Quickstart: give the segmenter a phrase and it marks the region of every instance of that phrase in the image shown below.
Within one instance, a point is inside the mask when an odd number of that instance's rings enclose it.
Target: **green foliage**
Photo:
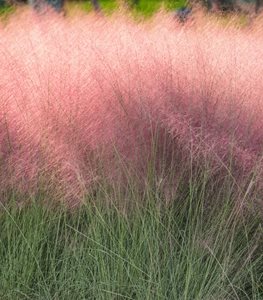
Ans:
[[[234,207],[231,186],[227,181],[220,187],[216,184],[216,190],[210,190],[208,173],[198,177],[194,177],[182,183],[175,198],[166,199],[161,188],[150,186],[140,196],[137,188],[133,189],[131,183],[124,194],[116,187],[99,186],[95,193],[87,195],[86,205],[70,212],[65,209],[49,209],[39,205],[43,199],[44,195],[34,200],[31,206],[15,210],[15,205],[6,207],[2,204],[0,218],[1,227],[0,238],[0,299],[7,299],[132,299],[248,299],[262,299],[263,293],[261,282],[263,271],[262,230],[260,219],[255,216],[244,215]],[[115,204],[123,202],[118,209]],[[12,200],[17,201],[14,195]],[[149,181],[153,179],[150,174]]]
[[[0,2],[0,14],[1,18],[5,18],[6,17],[15,11],[15,8],[13,6],[7,5],[3,2]]]
[[[134,12],[149,17],[153,15],[162,7],[163,7],[168,10],[173,10],[177,9],[186,5],[186,1],[184,0],[138,0],[134,6],[133,5]]]
[[[161,9],[162,7],[169,11],[177,9],[186,5],[186,0],[134,0],[126,0],[127,7],[129,7],[135,16],[151,17]],[[109,14],[113,12],[118,9],[120,2],[116,0],[100,0],[99,3],[101,8],[104,13]],[[91,1],[85,1],[75,2],[71,1],[69,7],[75,3],[78,7],[87,12],[93,11]]]
[[[103,10],[107,12],[113,12],[118,6],[118,4],[116,0],[100,0],[99,2]]]
[[[135,6],[134,8],[136,12],[142,14],[147,17],[147,16],[151,16],[159,10],[162,4],[162,1],[154,0],[140,0]]]
[[[168,0],[164,3],[166,4],[166,8],[169,10],[174,10],[179,8],[184,7],[187,5],[188,1],[186,0]]]

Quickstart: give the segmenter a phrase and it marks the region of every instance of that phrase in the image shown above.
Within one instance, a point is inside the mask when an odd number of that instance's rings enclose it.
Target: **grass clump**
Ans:
[[[1,195],[0,222],[0,299],[155,299],[243,299],[261,300],[263,296],[262,217],[260,213],[262,207],[263,142],[262,66],[263,50],[262,30],[256,26],[246,29],[233,27],[223,28],[206,20],[199,23],[194,19],[182,26],[169,16],[161,14],[150,22],[139,24],[123,16],[108,17],[97,15],[67,18],[47,14],[41,17],[25,12],[12,23],[12,18],[1,28],[0,59],[0,191]]]
[[[129,187],[124,194],[120,194],[118,184],[110,191],[106,186],[100,186],[94,195],[87,195],[86,205],[73,211],[43,207],[37,203],[42,199],[34,199],[30,206],[18,210],[11,206],[1,208],[0,259],[1,263],[0,282],[0,299],[69,299],[73,297],[80,299],[220,299],[261,299],[263,295],[262,284],[263,265],[262,246],[262,227],[260,218],[236,207],[233,200],[233,191],[227,188],[229,182],[225,181],[221,187],[217,187],[217,193],[211,193],[207,184],[207,176],[203,176],[180,184],[180,190],[174,199],[164,199],[160,190],[150,187],[138,198]],[[130,204],[128,209],[114,205],[119,201],[118,196]]]

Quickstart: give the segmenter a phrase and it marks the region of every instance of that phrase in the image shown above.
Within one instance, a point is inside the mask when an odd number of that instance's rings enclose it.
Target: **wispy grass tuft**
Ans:
[[[230,174],[235,179],[237,188],[243,185],[253,177],[253,190],[261,191],[263,131],[262,106],[262,71],[263,43],[260,29],[244,30],[232,27],[224,28],[208,22],[197,24],[193,21],[183,27],[164,15],[149,23],[137,24],[125,17],[106,18],[91,15],[86,17],[65,19],[52,15],[39,17],[27,13],[17,16],[1,29],[0,60],[1,113],[0,118],[1,173],[0,186],[3,193],[10,190],[31,195],[43,190],[57,199],[61,198],[71,203],[78,203],[101,179],[126,181],[120,161],[143,183],[152,156],[154,162],[152,167],[163,183],[168,170],[176,170],[175,179],[188,170],[190,166],[209,166],[210,177],[223,178]]]
[[[11,18],[5,26],[0,27],[0,224],[0,299],[166,299],[225,300],[236,299],[259,300],[263,298],[262,190],[263,110],[262,96],[263,48],[262,29],[256,24],[248,29],[221,26],[209,21],[194,19],[182,26],[173,19],[161,14],[149,22],[137,24],[128,17],[120,15],[105,17],[94,15],[70,18],[48,15],[40,17],[27,12]]]

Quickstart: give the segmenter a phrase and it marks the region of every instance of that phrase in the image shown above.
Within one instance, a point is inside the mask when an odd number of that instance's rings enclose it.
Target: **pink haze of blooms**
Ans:
[[[224,28],[204,22],[199,25],[180,26],[166,16],[158,17],[150,23],[137,24],[127,17],[98,18],[91,15],[68,19],[52,16],[39,18],[27,13],[16,17],[7,24],[0,27],[0,154],[1,161],[0,186],[2,192],[11,189],[34,192],[40,187],[55,190],[66,199],[79,199],[98,178],[101,165],[107,177],[118,178],[118,166],[114,162],[114,158],[119,157],[140,171],[147,162],[152,146],[152,133],[156,127],[167,134],[170,141],[169,151],[181,151],[187,157],[196,160],[208,159],[216,165],[226,161],[230,150],[240,172],[248,172],[259,163],[263,147],[263,31],[250,29]]]

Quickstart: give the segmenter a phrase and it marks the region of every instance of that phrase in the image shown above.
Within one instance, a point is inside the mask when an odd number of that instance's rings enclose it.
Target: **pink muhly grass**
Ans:
[[[263,148],[263,94],[263,39],[258,30],[226,29],[206,22],[198,26],[191,24],[181,27],[164,15],[146,24],[137,24],[124,16],[110,19],[91,16],[68,19],[52,16],[37,17],[27,13],[11,21],[0,29],[0,150],[1,164],[0,187],[2,192],[11,189],[35,194],[40,188],[72,203],[78,202],[100,177],[102,167],[103,175],[113,180],[120,179],[121,169],[117,159],[120,158],[141,176],[145,176],[148,162],[151,157],[155,128],[159,133],[156,161],[159,165],[170,165],[172,152],[177,153],[184,160],[176,162],[179,169],[186,167],[190,158],[196,164],[201,164],[208,160],[214,170],[227,168],[230,154],[234,162],[233,176],[244,177],[257,165],[260,175],[262,170],[259,166]],[[168,140],[169,147],[163,147],[164,139]]]

